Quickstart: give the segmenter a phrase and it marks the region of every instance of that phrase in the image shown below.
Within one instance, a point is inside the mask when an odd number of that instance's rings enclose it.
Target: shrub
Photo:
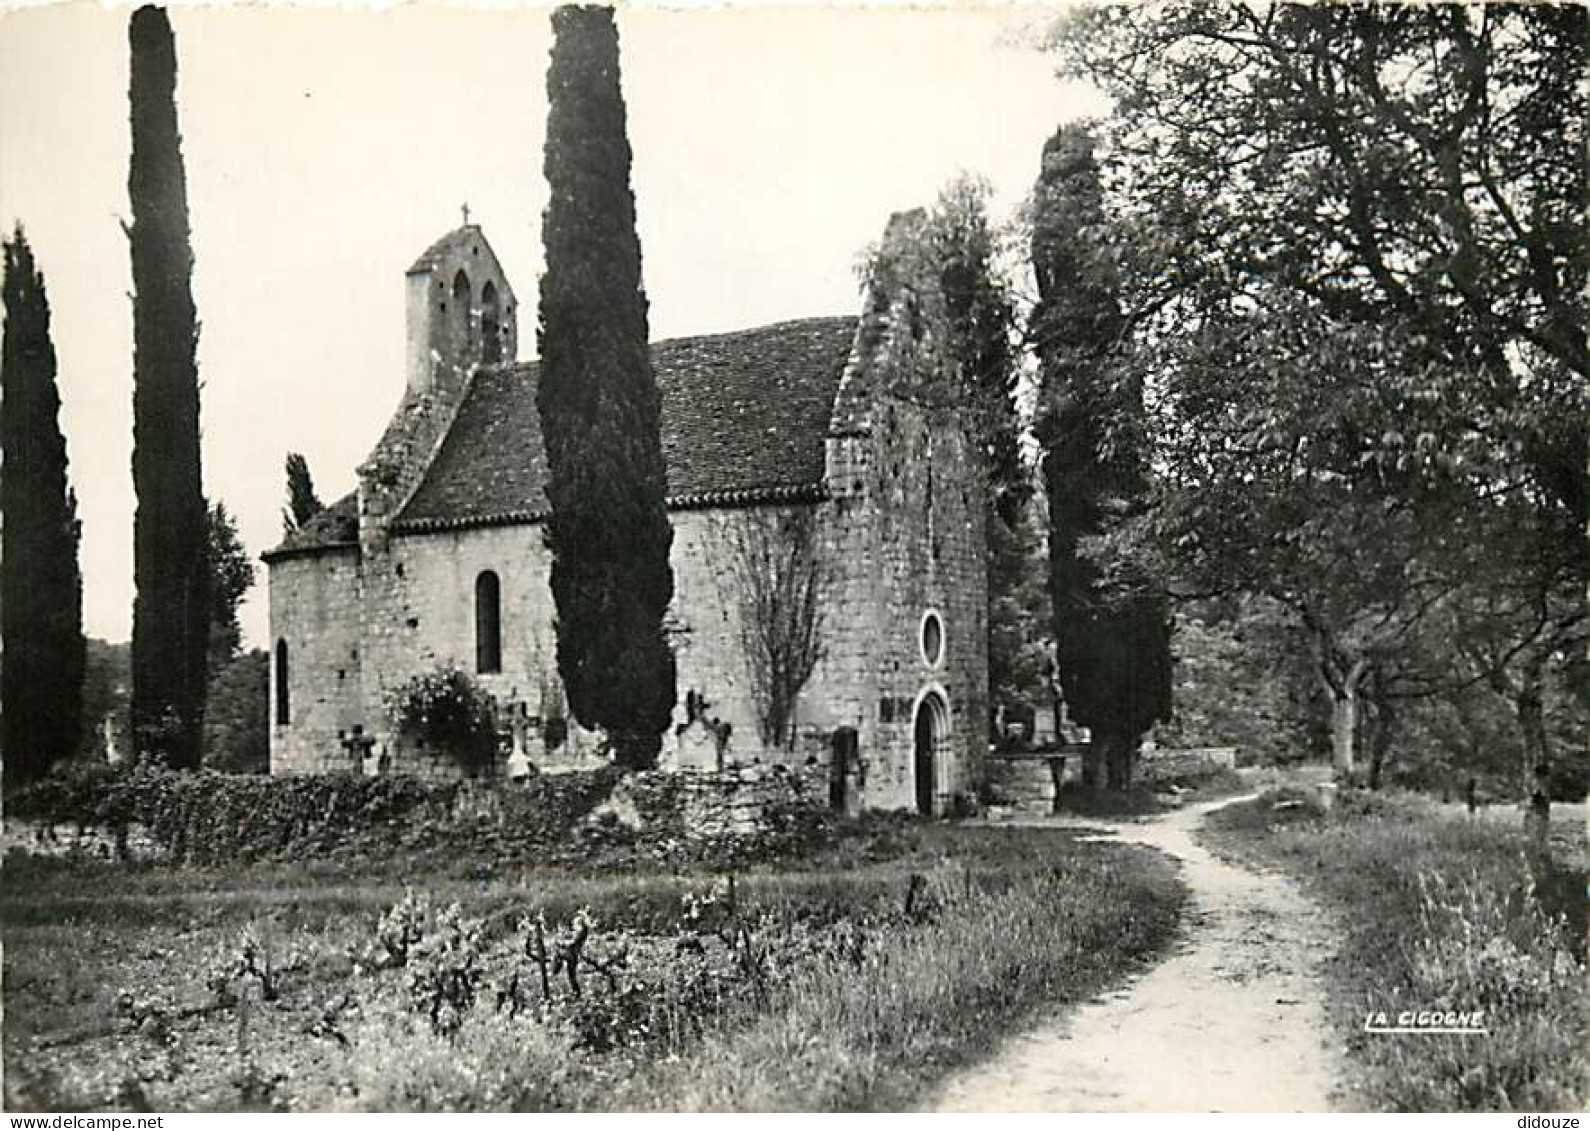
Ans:
[[[498,745],[495,700],[470,675],[455,665],[440,665],[430,671],[416,676],[388,696],[387,710],[396,728],[429,749],[449,756],[468,772],[476,775],[490,768],[496,760]]]
[[[477,920],[464,920],[458,903],[453,903],[437,915],[409,950],[405,990],[410,1007],[426,1020],[432,1032],[445,1038],[456,1035],[473,1006],[484,974],[482,967],[482,924]]]
[[[380,949],[375,959],[375,965],[383,967],[401,967],[406,965],[411,951],[423,939],[430,914],[429,900],[423,893],[418,896],[410,889],[406,889],[403,900],[383,913],[376,927],[376,942]]]

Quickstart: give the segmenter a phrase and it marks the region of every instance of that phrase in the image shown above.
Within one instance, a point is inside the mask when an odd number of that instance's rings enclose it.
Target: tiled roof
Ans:
[[[805,319],[726,334],[669,340],[653,345],[653,361],[662,401],[662,435],[671,508],[743,504],[758,500],[816,498],[823,488],[826,438],[836,390],[852,346],[855,318]],[[535,402],[536,364],[479,371],[423,481],[397,520],[396,529],[412,531],[531,521],[545,516],[547,469]]]
[[[274,548],[262,556],[269,560],[338,547],[350,547],[358,545],[358,506],[356,493],[350,492],[312,517]]]

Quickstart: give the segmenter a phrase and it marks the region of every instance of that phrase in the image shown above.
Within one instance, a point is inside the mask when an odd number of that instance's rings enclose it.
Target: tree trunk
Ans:
[[[1380,701],[1375,704],[1375,722],[1368,775],[1368,787],[1372,790],[1379,790],[1397,719],[1395,713],[1388,702]]]
[[[1112,788],[1123,792],[1130,790],[1133,784],[1136,743],[1129,737],[1123,736],[1117,742],[1112,754],[1114,784]]]
[[[1523,778],[1526,799],[1525,826],[1531,851],[1542,854],[1548,852],[1550,812],[1549,763],[1549,740],[1545,730],[1541,689],[1544,656],[1535,655],[1524,665],[1513,701],[1515,713],[1522,737],[1524,757]]]
[[[1082,772],[1082,782],[1084,789],[1095,794],[1100,792],[1106,787],[1105,774],[1107,763],[1107,739],[1102,735],[1094,733],[1083,753]]]
[[[1347,663],[1341,658],[1327,653],[1321,659],[1318,673],[1331,698],[1332,761],[1335,780],[1343,784],[1350,784],[1354,774],[1359,721],[1361,692],[1371,673],[1369,661],[1361,657]]]
[[[1332,762],[1335,777],[1340,781],[1351,779],[1354,769],[1354,757],[1357,729],[1359,718],[1357,689],[1347,685],[1332,691],[1331,727],[1332,733]]]
[[[1128,736],[1117,733],[1106,733],[1095,730],[1093,735],[1089,753],[1094,763],[1092,789],[1096,792],[1103,789],[1118,793],[1129,788],[1132,774],[1131,759],[1135,744]]]

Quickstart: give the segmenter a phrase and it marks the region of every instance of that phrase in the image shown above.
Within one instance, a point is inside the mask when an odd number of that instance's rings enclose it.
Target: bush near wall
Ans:
[[[626,775],[614,768],[536,776],[514,783],[344,774],[273,777],[76,764],[6,799],[6,817],[48,826],[104,831],[126,853],[130,833],[171,862],[205,865],[278,858],[422,856],[442,852],[455,859],[486,858],[495,861],[621,863],[639,858],[731,861],[801,850],[825,839],[832,830],[822,794],[797,774],[776,771],[743,775],[652,772]]]

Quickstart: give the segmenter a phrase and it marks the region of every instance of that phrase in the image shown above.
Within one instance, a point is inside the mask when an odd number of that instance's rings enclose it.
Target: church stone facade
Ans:
[[[910,212],[891,219],[860,317],[817,318],[654,344],[673,541],[674,600],[667,623],[678,667],[676,725],[663,741],[662,763],[679,768],[824,764],[838,804],[944,812],[980,784],[987,744],[986,579],[981,460],[961,414],[923,391],[950,387],[941,345],[942,305],[930,273],[910,255],[923,216]],[[272,665],[271,771],[446,773],[451,763],[394,728],[388,705],[395,690],[440,664],[462,667],[497,700],[506,749],[542,770],[592,764],[601,758],[600,738],[569,719],[556,669],[554,617],[544,533],[547,470],[535,404],[536,364],[516,364],[518,311],[513,291],[479,226],[466,225],[439,239],[408,271],[408,364],[404,396],[375,450],[358,472],[358,487],[268,553]],[[793,531],[809,539],[818,579],[817,660],[782,739],[766,742],[747,634],[746,547]]]

